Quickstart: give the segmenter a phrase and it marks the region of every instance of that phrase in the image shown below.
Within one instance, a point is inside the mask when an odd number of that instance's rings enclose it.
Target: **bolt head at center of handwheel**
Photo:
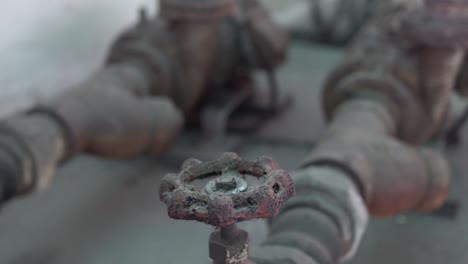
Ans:
[[[247,191],[248,187],[247,182],[243,179],[237,176],[231,174],[236,174],[234,172],[228,172],[228,173],[210,181],[209,181],[205,187],[205,190],[210,194],[216,194],[220,195],[227,194],[234,194]]]

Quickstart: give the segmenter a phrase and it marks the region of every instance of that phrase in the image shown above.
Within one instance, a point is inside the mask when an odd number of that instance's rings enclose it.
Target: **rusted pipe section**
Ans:
[[[400,31],[406,38],[432,47],[445,48],[457,48],[466,49],[468,46],[468,30],[465,26],[468,21],[468,10],[466,1],[462,0],[424,0],[414,2],[422,4],[422,8],[417,8],[405,10],[405,14],[401,15],[402,30]]]
[[[366,227],[367,214],[377,217],[388,217],[408,212],[434,210],[443,204],[447,197],[450,183],[450,171],[446,161],[437,151],[421,148],[443,124],[447,116],[449,95],[453,90],[464,56],[464,24],[457,20],[468,6],[466,1],[430,0],[427,6],[413,5],[416,1],[403,8],[393,8],[367,28],[350,48],[345,59],[330,76],[326,83],[323,98],[325,111],[329,124],[323,136],[307,158],[302,169],[292,174],[295,181],[297,195],[290,200],[276,218],[271,221],[271,233],[257,251],[252,251],[252,258],[256,264],[296,263],[338,263],[352,256]],[[427,23],[440,25],[441,21],[454,23],[454,28],[447,23],[439,27],[427,27]],[[430,19],[424,23],[415,15],[422,12]],[[418,34],[406,34],[416,28],[408,25],[419,25]]]
[[[15,170],[16,184],[14,195],[23,194],[46,187],[52,178],[58,165],[65,160],[80,152],[87,152],[111,158],[127,158],[138,154],[151,153],[159,153],[165,150],[175,138],[182,125],[182,116],[169,99],[153,97],[136,97],[136,90],[149,90],[143,74],[134,65],[121,64],[105,68],[87,81],[83,82],[79,87],[44,106],[38,107],[25,114],[13,117],[3,122],[0,126],[0,135],[1,147],[8,151],[18,162],[19,167]]]
[[[412,211],[425,211],[437,208],[446,200],[450,179],[449,170],[446,162],[438,153],[428,150],[417,150],[389,137],[394,127],[386,116],[381,104],[368,100],[354,99],[341,106],[325,135],[305,162],[303,168],[291,174],[296,185],[296,195],[287,202],[279,214],[270,223],[270,233],[267,238],[259,247],[252,250],[251,259],[258,264],[294,263],[303,264],[308,263],[333,264],[340,263],[352,257],[355,253],[366,229],[369,216],[386,217]]]
[[[447,48],[427,47],[420,50],[420,63],[421,75],[425,77],[421,79],[422,94],[420,95],[426,103],[425,107],[429,113],[433,122],[439,126],[443,126],[443,121],[447,119],[450,97],[454,89],[464,58],[464,50],[457,48]]]
[[[169,17],[175,19],[188,20],[186,19],[195,20],[204,20],[221,19],[227,16],[232,14],[237,7],[235,1],[229,0],[200,0],[196,1],[178,0],[164,0],[160,2],[160,6],[161,12],[163,17]]]
[[[251,258],[256,264],[305,263],[333,264],[346,260],[353,256],[357,249],[367,224],[368,218],[367,210],[358,190],[352,180],[341,171],[331,167],[323,166],[315,166],[299,170],[292,173],[296,189],[296,195],[288,201],[278,215],[270,223],[270,232],[267,239],[257,248],[252,249]]]
[[[407,11],[400,19],[401,26],[398,30],[402,37],[407,39],[414,44],[416,53],[419,60],[418,63],[419,69],[421,94],[419,95],[425,104],[426,111],[431,116],[431,122],[440,127],[442,121],[447,119],[447,112],[450,93],[456,88],[458,76],[462,73],[465,55],[465,51],[468,47],[468,31],[465,25],[468,23],[468,7],[465,1],[453,0],[425,0],[425,7]]]
[[[0,149],[2,149],[2,170],[7,169],[2,177],[14,182],[14,184],[9,186],[5,191],[9,194],[6,198],[11,195],[29,193],[34,188],[41,189],[45,188],[49,183],[55,170],[55,166],[66,153],[67,143],[63,128],[48,116],[43,114],[34,114],[15,117],[4,121],[0,127]],[[42,177],[37,177],[37,175],[42,175]]]
[[[468,57],[465,55],[464,61],[461,68],[458,76],[456,85],[455,86],[458,93],[460,95],[465,98],[467,98],[468,96]]]
[[[308,165],[332,165],[345,171],[352,177],[361,191],[371,214],[377,216],[389,216],[415,210],[431,210],[441,205],[447,195],[449,182],[449,174],[448,167],[441,156],[428,150],[420,150],[413,147],[426,142],[443,126],[448,110],[449,96],[453,89],[465,52],[456,45],[450,46],[450,42],[443,42],[438,46],[421,38],[405,37],[408,23],[413,18],[407,15],[419,12],[433,12],[428,8],[416,8],[392,13],[387,18],[370,25],[351,48],[346,59],[329,78],[324,93],[324,105],[330,124],[329,129],[309,158]],[[431,34],[442,34],[440,31]]]
[[[369,212],[374,216],[384,217],[391,216],[411,211],[420,211],[433,210],[441,206],[447,197],[450,180],[449,168],[442,156],[433,151],[422,149],[416,149],[383,134],[376,133],[371,130],[377,126],[382,128],[384,121],[370,123],[366,116],[375,115],[375,120],[379,119],[377,112],[373,112],[371,108],[367,108],[367,112],[360,109],[371,103],[367,100],[350,100],[341,107],[325,136],[307,159],[306,165],[313,166],[328,166],[343,170],[356,184],[366,202]]]
[[[375,216],[390,216],[410,211],[432,210],[441,205],[447,196],[449,184],[449,169],[442,156],[430,150],[414,148],[429,140],[443,125],[447,117],[450,95],[453,89],[464,58],[464,51],[459,44],[452,42],[452,25],[461,25],[457,15],[452,12],[442,14],[433,0],[425,6],[411,6],[405,9],[390,9],[388,16],[384,16],[369,26],[360,36],[349,51],[343,63],[331,74],[324,91],[324,106],[331,125],[320,142],[310,155],[306,164],[333,166],[347,172],[359,188],[367,204],[370,213]],[[422,14],[430,18],[428,23],[445,23],[445,27],[435,28],[427,27],[417,14]],[[439,4],[446,4],[451,1],[440,1]],[[431,28],[432,32],[424,32],[426,28]],[[463,36],[463,32],[459,31],[456,36]],[[441,37],[438,42],[434,42],[436,37]],[[449,24],[443,19],[451,19]]]
[[[182,116],[169,98],[148,96],[152,84],[142,68],[131,64],[109,65],[104,69],[72,91],[62,96],[45,106],[32,111],[47,114],[62,126],[66,132],[67,142],[67,149],[66,158],[83,151],[111,158],[127,158],[138,154],[151,153],[160,153],[168,147],[182,126]]]
[[[437,22],[440,16],[430,16],[426,20],[414,14],[425,13],[431,13],[427,9],[414,4],[418,1],[409,1],[401,6],[387,8],[386,14],[382,14],[362,31],[348,51],[346,57],[331,74],[327,81],[323,95],[324,106],[327,118],[331,120],[334,110],[348,98],[367,96],[371,94],[378,97],[393,116],[397,126],[396,137],[412,145],[422,144],[431,138],[444,124],[448,110],[448,97],[454,89],[455,82],[461,67],[464,55],[464,51],[458,43],[451,42],[450,37],[442,38],[455,25],[461,25],[454,22],[449,23],[442,21]],[[444,23],[442,27],[427,27],[427,23]],[[458,32],[454,35],[459,36],[464,32]],[[434,31],[423,32],[429,28]]]

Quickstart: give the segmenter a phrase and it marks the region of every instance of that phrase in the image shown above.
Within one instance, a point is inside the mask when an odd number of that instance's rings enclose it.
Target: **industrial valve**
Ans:
[[[147,154],[158,154],[166,151],[177,138],[183,128],[201,128],[202,132],[212,138],[230,130],[250,131],[285,107],[287,100],[278,100],[274,72],[285,59],[288,40],[287,34],[271,18],[266,8],[257,0],[160,0],[160,15],[150,18],[143,9],[138,22],[121,33],[110,47],[106,61],[101,69],[69,91],[51,100],[0,123],[0,184],[0,202],[47,188],[54,176],[56,168],[80,153],[84,152],[112,159],[124,159]],[[253,100],[262,96],[257,95],[253,75],[259,71],[267,73],[270,81],[269,96],[271,103],[267,106]]]
[[[237,228],[236,223],[256,219],[269,218],[275,216],[283,205],[295,192],[293,181],[288,173],[280,169],[277,163],[268,157],[262,157],[254,161],[247,161],[242,159],[234,153],[225,153],[218,160],[203,162],[192,158],[184,162],[181,172],[177,174],[169,174],[164,177],[160,189],[160,198],[168,207],[168,213],[171,218],[181,220],[192,220],[202,222],[216,227],[221,230],[211,233],[209,245],[209,255],[215,264],[249,264],[248,255],[248,232]],[[200,182],[204,184],[196,184]]]

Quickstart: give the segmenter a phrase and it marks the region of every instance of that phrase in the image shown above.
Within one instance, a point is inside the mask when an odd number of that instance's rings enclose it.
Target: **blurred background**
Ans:
[[[54,0],[50,1],[32,0],[5,0],[0,3],[2,12],[0,27],[0,116],[5,116],[13,111],[29,107],[35,101],[49,97],[83,79],[100,66],[110,44],[117,33],[135,21],[139,7],[144,6],[154,13],[156,2],[149,0],[128,0],[124,1],[102,0]]]

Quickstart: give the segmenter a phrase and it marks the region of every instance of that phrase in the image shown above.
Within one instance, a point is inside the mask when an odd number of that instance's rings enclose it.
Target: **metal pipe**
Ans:
[[[390,216],[414,210],[429,210],[438,208],[445,200],[448,194],[450,175],[448,165],[441,155],[429,150],[419,150],[406,145],[383,134],[375,133],[372,128],[376,126],[381,127],[384,122],[369,123],[370,118],[363,118],[377,113],[356,111],[342,114],[347,118],[340,118],[342,112],[338,112],[336,117],[330,126],[331,128],[320,141],[317,147],[313,150],[305,164],[310,165],[326,165],[345,171],[356,183],[366,201],[369,210],[372,215],[381,217]],[[344,104],[353,104],[360,103],[352,100]],[[358,121],[367,121],[362,124]]]
[[[8,151],[4,148],[0,148],[0,175],[3,175],[0,178],[0,208],[2,203],[10,199],[16,194],[18,185],[16,176],[21,174],[21,171],[17,171],[22,167],[19,166],[17,157],[13,153]]]
[[[329,167],[316,166],[296,171],[292,174],[297,188],[296,195],[286,203],[278,216],[270,221],[270,232],[266,240],[258,247],[251,250],[251,259],[257,264],[304,263],[335,264],[350,258],[356,251],[367,224],[368,216],[364,203],[355,185],[344,172]]]
[[[88,152],[111,158],[126,158],[145,153],[160,153],[168,148],[182,126],[182,116],[170,99],[158,97],[148,97],[153,85],[154,78],[142,64],[131,62],[111,65],[103,69],[71,91],[66,93],[43,106],[36,107],[27,113],[9,118],[0,124],[0,149],[9,151],[10,155],[19,161],[14,164],[16,168],[1,176],[3,178],[15,178],[16,186],[13,195],[19,195],[46,188],[55,174],[56,168],[63,162],[79,152]],[[6,168],[13,165],[8,159],[7,155],[3,155]]]
[[[226,227],[221,228],[220,231],[220,235],[223,240],[228,241],[235,241],[237,237],[238,231],[237,225],[235,224],[233,224]]]
[[[182,124],[182,117],[169,98],[148,97],[153,85],[154,76],[149,77],[145,68],[133,63],[123,63],[107,67],[82,84],[72,92],[58,98],[48,105],[46,109],[63,125],[68,137],[68,149],[67,156],[71,156],[79,152],[85,151],[112,158],[124,158],[145,153],[157,153],[167,148],[171,141],[171,137],[175,137]]]
[[[448,107],[448,96],[453,88],[464,54],[459,45],[466,44],[463,29],[456,35],[451,29],[427,27],[424,20],[411,24],[427,29],[415,34],[416,38],[401,38],[406,29],[399,11],[381,17],[362,33],[348,52],[347,58],[331,75],[326,84],[323,100],[329,124],[324,134],[305,162],[303,168],[309,173],[302,173],[302,177],[296,178],[297,195],[285,205],[277,218],[272,220],[272,230],[265,242],[258,251],[252,251],[253,260],[258,264],[295,263],[339,263],[346,252],[351,256],[359,241],[365,228],[365,217],[359,217],[359,211],[378,217],[388,217],[412,211],[425,211],[437,209],[447,199],[450,182],[450,171],[446,161],[438,152],[415,147],[427,141],[442,124]],[[455,43],[448,41],[439,44],[441,36],[447,36],[449,40],[463,36],[462,41]],[[341,188],[338,179],[347,180],[348,184]],[[348,237],[354,237],[354,243],[346,243]],[[364,223],[360,226],[353,226],[348,223]],[[455,25],[454,20],[444,20]],[[412,16],[402,17],[411,20]]]
[[[388,120],[382,119],[382,113],[369,106],[379,103],[368,100],[356,99],[348,101],[336,112],[333,120],[322,139],[304,164],[304,168],[293,174],[296,188],[296,195],[288,201],[276,218],[271,220],[270,234],[261,246],[251,251],[251,259],[255,264],[305,263],[336,264],[352,257],[358,247],[367,224],[368,214],[381,217],[390,216],[414,210],[430,210],[440,207],[447,197],[450,177],[446,161],[439,155],[431,151],[414,149],[395,140],[390,137],[394,128]]]

